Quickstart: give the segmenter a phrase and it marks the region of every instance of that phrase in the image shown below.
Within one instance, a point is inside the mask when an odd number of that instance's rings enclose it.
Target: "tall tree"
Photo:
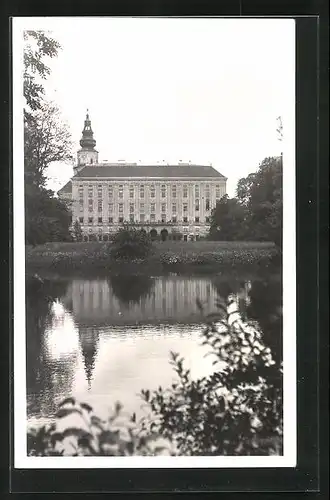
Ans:
[[[39,109],[38,109],[26,117],[24,127],[24,155],[26,180],[30,180],[40,186],[44,185],[46,179],[45,172],[48,166],[53,162],[66,162],[72,160],[72,156],[71,152],[72,148],[71,135],[67,126],[61,119],[60,112],[57,106],[53,103],[42,102]]]
[[[273,241],[281,247],[282,239],[282,162],[280,157],[268,157],[262,161],[257,172],[253,175],[239,181],[237,191],[237,196],[241,204],[246,207],[246,236],[251,239],[258,240],[266,240]]]
[[[43,98],[45,93],[44,88],[41,82],[49,76],[51,70],[46,64],[47,58],[52,58],[57,56],[58,52],[61,47],[59,43],[43,31],[30,31],[28,30],[24,32],[25,47],[24,45],[24,95],[27,107],[25,111],[33,111],[41,108]]]
[[[42,82],[50,73],[50,69],[46,63],[48,58],[56,57],[61,44],[43,32],[27,31],[23,34],[25,39],[24,56],[24,93],[26,104],[24,111],[24,151],[25,185],[26,233],[26,242],[33,245],[50,241],[70,238],[69,228],[71,220],[71,216],[67,206],[62,202],[54,197],[54,193],[44,187],[46,179],[46,169],[54,161],[68,161],[71,157],[71,142],[68,127],[62,122],[58,108],[52,103],[48,103],[44,100],[45,92]]]
[[[234,240],[238,240],[244,238],[245,210],[243,206],[235,198],[231,199],[226,194],[217,204],[211,215],[210,239],[215,240],[229,241]]]

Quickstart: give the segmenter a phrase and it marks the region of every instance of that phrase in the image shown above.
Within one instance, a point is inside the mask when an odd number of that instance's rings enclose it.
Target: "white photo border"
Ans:
[[[24,202],[24,145],[23,112],[24,105],[23,88],[23,31],[27,29],[47,30],[54,18],[13,17],[12,22],[13,88],[13,233],[14,247],[13,251],[14,313],[14,439],[13,447],[14,455],[14,468],[22,469],[111,468],[240,468],[295,467],[297,462],[296,367],[296,239],[295,146],[295,21],[291,19],[278,19],[279,22],[292,23],[292,46],[287,47],[292,54],[292,75],[286,75],[292,94],[292,104],[287,115],[283,117],[284,128],[283,149],[283,374],[283,384],[284,406],[283,411],[284,429],[283,456],[190,457],[27,457],[26,365],[25,280],[25,225]],[[60,18],[66,22],[73,18]]]

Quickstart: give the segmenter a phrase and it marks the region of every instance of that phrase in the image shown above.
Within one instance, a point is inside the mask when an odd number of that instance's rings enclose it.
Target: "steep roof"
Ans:
[[[186,165],[182,164],[176,165],[151,165],[103,164],[102,165],[86,166],[73,177],[78,178],[82,177],[89,178],[101,177],[118,178],[141,177],[178,178],[218,178],[227,179],[211,166],[193,165],[190,164]]]
[[[59,191],[58,189],[58,193],[71,193],[72,191],[72,182],[71,180],[65,184]]]

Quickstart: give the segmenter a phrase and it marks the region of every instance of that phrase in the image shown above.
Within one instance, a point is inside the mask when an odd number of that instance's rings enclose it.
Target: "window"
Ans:
[[[102,185],[98,185],[98,198],[102,198]]]
[[[198,198],[199,196],[199,186],[197,185],[195,185],[195,198]]]
[[[210,200],[208,199],[206,199],[206,203],[205,208],[206,206],[206,211],[209,211],[210,209]]]
[[[216,185],[216,199],[220,199],[220,185]]]
[[[150,207],[150,211],[153,212],[155,212],[155,203],[151,203]]]
[[[118,219],[119,224],[120,223],[123,223],[123,219],[124,220],[122,216],[121,215]]]
[[[166,185],[161,185],[161,197],[164,198],[166,197]]]
[[[186,223],[188,222],[188,217],[186,216],[183,217],[183,222],[187,222]]]
[[[93,222],[93,217],[88,217],[88,224],[92,224]]]
[[[113,222],[113,218],[111,215],[108,219],[109,224],[112,224]]]
[[[187,198],[188,196],[188,187],[189,186],[185,185],[183,187],[183,198]]]
[[[109,203],[108,207],[109,213],[112,213],[113,211],[113,203]]]
[[[130,198],[134,198],[134,187],[132,186],[130,186],[129,190],[129,194]]]
[[[150,215],[150,218],[151,222],[155,222],[156,217],[154,213]]]
[[[208,216],[207,215],[205,219],[206,223],[209,223],[210,221],[210,217]]]
[[[145,185],[141,185],[140,188],[140,198],[144,198],[145,193],[144,186]]]
[[[176,185],[173,185],[172,188],[172,197],[175,198],[176,198],[177,194],[177,189]]]
[[[79,223],[82,224],[84,223],[84,218],[83,217],[79,217]]]
[[[93,197],[93,186],[91,185],[89,185],[88,190],[88,197]]]
[[[89,198],[88,203],[89,204],[88,209],[89,212],[93,212],[93,199]]]
[[[140,222],[144,222],[145,220],[145,214],[142,214],[141,212],[140,217]]]
[[[176,216],[172,216],[172,222],[175,223],[177,222],[177,217]]]
[[[98,217],[98,224],[102,224],[102,217]]]
[[[123,203],[119,203],[118,207],[119,205],[119,213],[123,213]]]
[[[177,208],[176,204],[173,204],[172,207],[172,213],[176,213],[177,209]]]
[[[153,186],[150,186],[150,196],[151,198],[155,198],[155,186],[151,185]]]
[[[103,208],[103,206],[102,201],[98,201],[98,212],[102,212]]]
[[[188,203],[183,203],[183,212],[187,212],[188,210]]]
[[[134,203],[130,203],[130,213],[134,213]]]
[[[143,212],[144,212],[145,207],[144,203],[140,203],[140,211]]]
[[[112,186],[108,186],[108,195],[109,199],[113,198],[113,188]]]
[[[162,203],[161,206],[161,208],[162,212],[166,212],[166,203]]]
[[[80,199],[79,202],[79,209],[82,213],[83,209],[83,205],[84,205],[83,199]]]
[[[205,198],[209,199],[210,197],[210,185],[206,184],[208,185],[205,185]]]
[[[195,222],[198,223],[199,223],[200,219],[199,216],[196,216],[195,218]]]
[[[166,214],[162,214],[161,218],[161,222],[164,223],[166,223]]]
[[[195,201],[195,211],[199,211],[199,201],[197,198]]]
[[[129,221],[132,223],[134,223],[134,214],[130,214],[129,217]]]
[[[119,185],[118,192],[119,198],[122,199],[123,197],[123,185]]]

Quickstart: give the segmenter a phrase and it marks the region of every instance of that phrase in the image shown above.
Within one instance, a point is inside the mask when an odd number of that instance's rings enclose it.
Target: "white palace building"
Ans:
[[[100,163],[89,116],[87,112],[77,157],[77,163],[74,167],[74,177],[57,193],[61,199],[71,201],[73,222],[79,220],[85,240],[92,239],[107,240],[110,233],[116,232],[124,224],[130,224],[148,231],[153,238],[170,239],[196,239],[208,233],[211,211],[226,192],[226,178],[211,166],[198,165],[180,162],[176,165],[159,164],[155,165],[145,165],[138,163],[119,162],[115,163]]]

